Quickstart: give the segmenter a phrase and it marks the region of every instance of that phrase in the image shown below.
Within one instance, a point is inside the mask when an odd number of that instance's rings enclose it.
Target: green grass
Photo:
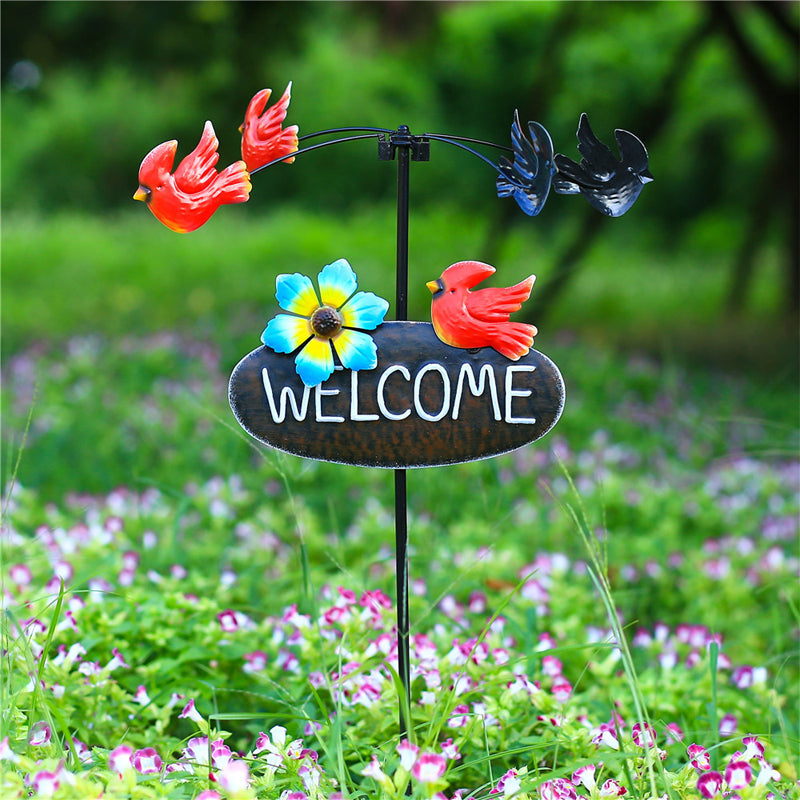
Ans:
[[[128,213],[105,217],[65,214],[47,218],[8,214],[4,220],[3,243],[3,357],[36,340],[61,341],[74,334],[99,333],[114,337],[176,329],[207,336],[235,354],[257,337],[274,308],[274,278],[280,271],[313,274],[336,257],[348,257],[365,288],[394,299],[395,225],[393,205],[377,205],[346,216],[306,213],[289,208],[272,213],[250,208],[223,209],[207,226],[189,235],[176,235],[154,221],[139,205]],[[704,249],[678,256],[653,245],[626,220],[611,220],[599,243],[591,248],[566,294],[551,308],[536,345],[552,349],[558,332],[569,331],[584,341],[634,352],[643,349],[665,357],[724,364],[738,371],[746,368],[788,382],[796,379],[796,339],[791,324],[781,318],[782,297],[777,253],[760,263],[746,316],[730,319],[724,314],[730,255]],[[456,209],[442,206],[422,209],[412,215],[409,302],[411,319],[429,319],[429,294],[424,284],[454,261],[472,258],[487,261],[490,246],[498,273],[494,285],[509,284],[533,272],[538,280],[531,299],[532,321],[537,322],[537,289],[548,281],[569,232],[563,225],[556,240],[528,219],[517,222],[497,243],[489,236],[490,214],[480,222]]]
[[[281,271],[316,273],[324,263],[346,255],[365,289],[393,297],[394,213],[380,207],[342,220],[286,210],[257,225],[223,211],[206,230],[181,238],[139,213],[111,219],[11,217],[4,224],[3,528],[0,576],[3,586],[0,739],[13,755],[0,758],[0,792],[14,796],[58,779],[57,797],[193,798],[210,787],[225,798],[277,800],[290,790],[328,798],[337,786],[350,798],[430,797],[462,787],[485,799],[501,779],[520,782],[520,800],[548,796],[540,787],[594,763],[600,780],[616,780],[634,798],[696,799],[698,770],[689,763],[688,743],[702,744],[721,773],[752,732],[781,776],[759,785],[757,761],[742,800],[796,793],[798,730],[793,698],[800,672],[796,636],[800,622],[797,571],[798,434],[796,392],[790,367],[771,368],[790,345],[769,350],[767,333],[734,373],[710,365],[705,349],[725,355],[718,315],[727,280],[721,262],[669,264],[645,250],[645,236],[623,248],[624,232],[604,238],[537,338],[537,346],[558,364],[568,388],[564,415],[546,440],[488,461],[409,472],[411,619],[415,643],[411,737],[429,755],[451,738],[460,755],[436,781],[410,779],[397,754],[397,694],[385,636],[394,623],[392,472],[305,461],[261,447],[238,428],[227,404],[227,377],[275,311],[274,278]],[[411,317],[427,319],[427,280],[456,258],[480,257],[489,232],[447,209],[412,219]],[[534,270],[544,281],[558,246],[533,227],[514,226],[495,263],[508,283]],[[301,778],[312,762],[269,737],[282,765],[272,772],[257,744],[276,725],[319,755],[318,795]],[[777,301],[768,269],[735,342],[756,329],[782,335],[769,318]],[[161,770],[110,767],[109,756],[124,747],[157,752]],[[197,753],[219,738],[212,785]],[[649,720],[659,749],[640,748],[631,734]],[[246,763],[251,785],[237,786],[227,758]],[[389,605],[368,613],[368,593],[383,592]],[[682,743],[667,740],[669,723],[684,730]],[[736,731],[720,734],[719,724],[732,714]],[[596,740],[603,725],[620,746]],[[191,698],[198,713],[180,715]]]

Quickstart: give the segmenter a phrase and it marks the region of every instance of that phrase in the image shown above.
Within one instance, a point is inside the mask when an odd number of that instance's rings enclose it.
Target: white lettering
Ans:
[[[262,369],[262,379],[273,422],[278,424],[283,423],[286,414],[287,400],[291,407],[294,418],[298,421],[304,421],[307,412],[310,389],[307,385],[304,389],[301,403],[299,408],[293,391],[288,387],[283,387],[279,396],[279,410],[276,406],[270,381],[266,367]]]
[[[405,366],[399,365],[394,365],[385,370],[379,380],[377,388],[377,400],[379,409],[382,415],[388,419],[395,420],[403,420],[411,414],[411,409],[409,408],[399,414],[389,411],[385,403],[384,390],[387,379],[394,372],[400,372],[408,382],[411,378],[409,371]]]
[[[315,385],[315,399],[316,421],[321,422],[341,423],[345,421],[344,417],[336,416],[326,416],[322,414],[322,396],[334,396],[340,393],[340,389],[322,389],[322,383]]]
[[[513,389],[513,383],[514,375],[519,372],[534,372],[537,367],[529,365],[513,365],[507,367],[505,379],[505,413],[504,422],[511,424],[535,424],[537,419],[526,417],[516,417],[512,416],[512,402],[514,397],[528,397],[532,395],[532,390],[528,389]]]
[[[439,364],[434,363],[425,365],[417,374],[414,383],[414,406],[417,413],[421,418],[428,421],[435,422],[441,419],[448,413],[450,406],[450,383],[448,374],[444,367]],[[444,391],[444,395],[441,410],[435,414],[430,414],[422,407],[420,395],[420,389],[423,377],[427,373],[433,371],[438,372],[442,378]]]
[[[363,414],[358,411],[358,371],[354,369],[351,373],[351,392],[350,415],[351,420],[356,421],[375,421],[379,419],[378,414]]]
[[[478,397],[483,395],[487,381],[488,383],[491,397],[494,419],[498,421],[502,419],[496,383],[493,367],[489,364],[485,364],[480,367],[477,382],[471,364],[465,362],[461,367],[459,374],[453,407],[452,419],[458,419],[465,377],[467,378],[472,395]]]

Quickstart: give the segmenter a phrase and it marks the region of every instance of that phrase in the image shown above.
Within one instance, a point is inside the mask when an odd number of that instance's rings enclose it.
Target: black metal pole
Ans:
[[[398,668],[402,691],[399,701],[399,727],[401,740],[407,736],[410,723],[410,677],[409,636],[410,632],[409,609],[407,497],[406,469],[395,469],[395,523],[396,545],[395,549],[396,573]],[[402,125],[398,130],[397,153],[398,171],[397,227],[396,284],[396,319],[407,321],[408,311],[409,172],[410,158],[410,136],[407,143],[402,141],[403,135],[409,135],[409,129]]]

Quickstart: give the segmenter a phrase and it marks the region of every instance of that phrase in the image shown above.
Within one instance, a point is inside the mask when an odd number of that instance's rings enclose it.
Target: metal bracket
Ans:
[[[425,135],[412,135],[409,128],[402,124],[396,131],[389,134],[380,134],[378,144],[378,160],[386,161],[395,160],[397,147],[409,147],[412,161],[430,161],[430,141]]]

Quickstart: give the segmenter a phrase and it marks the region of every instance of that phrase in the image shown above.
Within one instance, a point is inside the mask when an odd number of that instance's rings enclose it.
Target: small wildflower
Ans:
[[[441,749],[443,754],[447,759],[456,761],[462,758],[457,746],[453,742],[453,738],[449,738],[441,743]]]
[[[162,760],[154,748],[145,748],[136,751],[133,755],[132,762],[135,769],[142,774],[154,774],[159,773],[162,765]]]
[[[120,745],[109,753],[108,762],[109,769],[121,775],[125,772],[133,768],[132,760],[133,752],[132,748],[125,745]]]
[[[697,782],[697,788],[701,796],[707,800],[716,796],[721,791],[723,779],[721,774],[715,771],[711,771],[700,775]]]
[[[665,737],[668,742],[676,743],[680,742],[684,739],[685,735],[682,729],[675,722],[666,724],[665,733]]]
[[[190,699],[179,715],[179,718],[188,718],[195,722],[200,723],[204,721],[203,718],[196,709],[194,699]]]
[[[583,785],[591,794],[596,785],[595,780],[596,765],[592,764],[589,764],[574,771],[572,775],[572,781],[575,786]]]
[[[541,800],[576,800],[577,794],[572,784],[567,780],[560,778],[540,784],[539,791]]]
[[[0,743],[0,761],[6,760],[16,764],[19,760],[19,756],[15,753],[14,753],[9,744],[9,737],[5,736]]]
[[[264,651],[258,650],[250,653],[246,653],[243,657],[247,663],[242,668],[245,673],[250,673],[263,671],[266,667],[267,663],[267,655]]]
[[[745,746],[745,750],[741,756],[741,761],[749,761],[753,759],[763,760],[765,751],[764,745],[754,736],[747,736],[743,738],[743,743]]]
[[[49,725],[45,721],[40,721],[31,726],[28,738],[28,744],[35,747],[47,745],[50,742],[52,733]]]
[[[688,746],[687,751],[691,763],[694,768],[700,771],[707,770],[710,768],[710,757],[708,752],[705,748],[698,744],[692,744]]]
[[[218,777],[219,785],[228,792],[234,793],[244,791],[249,787],[250,781],[249,767],[246,761],[239,759],[235,759],[230,761],[222,767]]]
[[[607,779],[600,788],[599,793],[600,797],[613,797],[622,796],[627,793],[627,789],[613,779]]]
[[[446,762],[444,756],[438,753],[422,752],[413,765],[412,772],[413,777],[423,783],[433,783],[443,776],[446,770]]]
[[[743,789],[751,783],[752,779],[752,771],[748,762],[744,761],[732,761],[727,766],[725,770],[724,777],[725,781],[733,791]]]
[[[152,701],[149,697],[146,689],[144,685],[139,685],[134,696],[134,701],[141,705],[147,705]]]
[[[650,723],[635,723],[632,729],[632,736],[634,744],[642,748],[651,748],[655,746],[656,742],[656,731]]]
[[[731,714],[726,714],[719,720],[719,734],[722,736],[732,736],[736,731],[738,722],[736,717]]]
[[[413,744],[407,739],[403,739],[397,746],[397,751],[400,757],[400,761],[401,767],[407,771],[411,771],[417,759],[419,752],[419,747]]]
[[[59,776],[57,772],[41,771],[33,775],[32,784],[37,796],[44,797],[52,796],[58,790],[60,786]]]
[[[490,791],[490,794],[499,794],[502,792],[504,798],[512,797],[520,790],[521,783],[516,770],[510,768],[498,781],[497,786]]]
[[[106,667],[109,672],[111,672],[121,667],[124,668],[129,668],[129,665],[125,662],[124,658],[116,647],[112,648],[112,657]]]
[[[28,586],[32,580],[32,574],[30,568],[24,564],[16,564],[9,568],[9,575],[13,583],[17,585],[18,589]]]

